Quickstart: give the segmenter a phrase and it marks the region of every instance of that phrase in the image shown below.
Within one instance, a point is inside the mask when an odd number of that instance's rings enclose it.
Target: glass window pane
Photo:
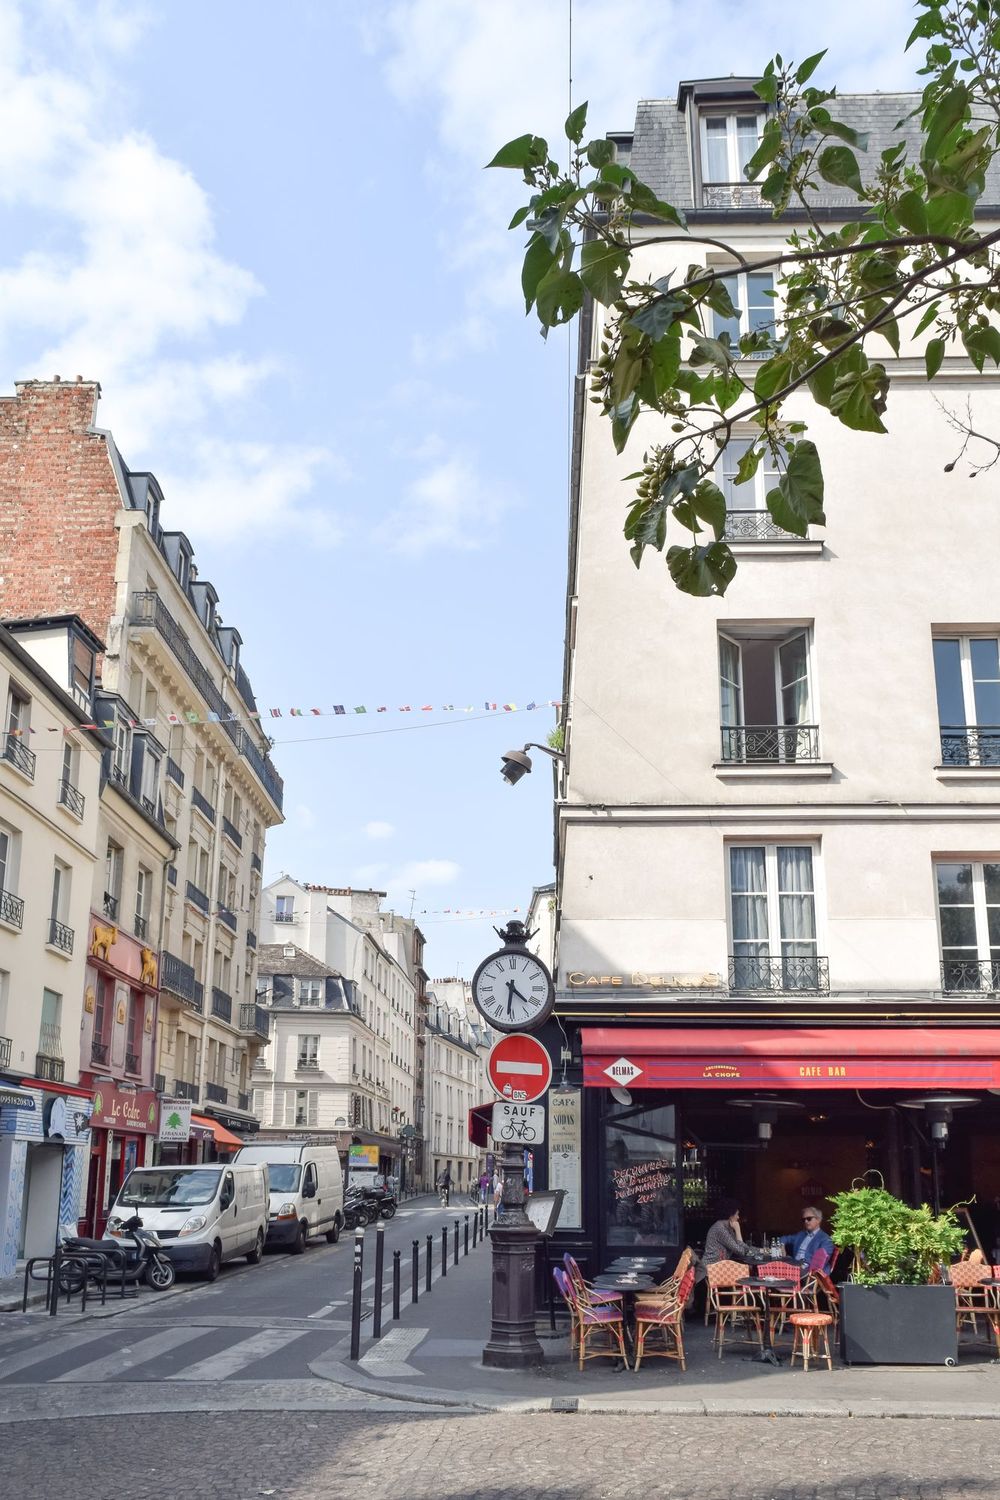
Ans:
[[[767,903],[765,896],[733,895],[733,941],[739,944],[749,942],[755,945],[766,944],[768,933]]]
[[[786,943],[791,945],[788,951],[796,951],[796,944],[806,943],[814,949],[816,939],[814,902],[811,895],[782,895],[779,899],[779,904],[782,946],[784,951]]]
[[[730,849],[730,879],[733,892],[744,892],[761,893],[766,892],[765,851],[763,846],[735,846]]]
[[[773,290],[773,275],[769,272],[752,272],[747,274],[748,314],[748,323],[751,330],[763,329],[769,331],[773,325],[775,313],[773,297],[769,295]]]
[[[813,892],[812,849],[805,846],[779,846],[777,853],[779,886],[780,892]]]
[[[972,863],[954,863],[940,862],[935,865],[937,881],[939,905],[971,904],[973,899],[972,890]]]
[[[725,117],[717,116],[705,118],[705,138],[706,146],[705,179],[711,183],[723,183],[729,181],[727,134],[727,121]]]
[[[938,709],[940,725],[963,726],[966,722],[961,676],[961,661],[960,644],[957,639],[936,639],[933,644]]]
[[[1000,907],[991,906],[987,908],[987,925],[989,942],[991,947],[1000,943]]]
[[[718,468],[722,478],[722,486],[727,508],[731,510],[750,509],[754,508],[754,486],[753,481],[738,483],[736,477],[736,471],[740,462],[751,446],[749,439],[732,439],[725,447]]]
[[[717,339],[723,332],[729,333],[731,344],[735,345],[738,341],[740,334],[746,327],[746,319],[740,308],[739,279],[735,274],[720,279],[728,292],[733,305],[737,310],[737,318],[727,318],[718,313],[713,313],[714,335]]]
[[[643,1109],[632,1106],[622,1110],[620,1116],[610,1118],[605,1125],[607,1232],[607,1245],[678,1245],[679,1229],[674,1109],[669,1106]]]
[[[995,639],[975,639],[970,641],[970,651],[974,689],[976,724],[981,725],[1000,725],[1000,663],[998,659],[998,643]]]
[[[760,137],[760,115],[737,116],[736,125],[739,180],[744,180],[744,169],[757,149]]]
[[[975,914],[972,906],[964,907],[941,907],[940,916],[942,940],[943,945],[955,947],[959,946],[968,947],[975,952],[976,948],[976,931]]]
[[[987,902],[1000,902],[1000,863],[987,862],[983,865],[986,897]]]

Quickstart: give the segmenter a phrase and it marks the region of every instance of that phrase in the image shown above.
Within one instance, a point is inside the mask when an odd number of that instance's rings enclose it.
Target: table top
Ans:
[[[637,1268],[658,1268],[666,1263],[660,1257],[620,1257],[611,1262],[605,1270],[615,1270],[626,1267]]]
[[[1000,1278],[986,1278],[967,1289],[974,1289],[975,1285],[984,1286],[1000,1286]]]
[[[746,1287],[759,1287],[769,1291],[796,1291],[800,1289],[800,1284],[794,1281],[776,1278],[745,1277],[736,1284]]]
[[[601,1289],[612,1289],[624,1291],[646,1291],[656,1284],[651,1276],[641,1274],[629,1277],[621,1274],[603,1274],[594,1278],[594,1285]]]

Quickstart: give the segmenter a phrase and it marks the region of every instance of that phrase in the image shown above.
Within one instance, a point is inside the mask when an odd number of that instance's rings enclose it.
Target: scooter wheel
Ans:
[[[396,1207],[393,1203],[384,1203],[379,1210],[379,1216],[384,1220],[390,1219],[395,1215]]]
[[[145,1279],[148,1286],[155,1291],[164,1291],[173,1286],[176,1279],[176,1274],[174,1266],[169,1260],[160,1261],[152,1260],[146,1268]]]

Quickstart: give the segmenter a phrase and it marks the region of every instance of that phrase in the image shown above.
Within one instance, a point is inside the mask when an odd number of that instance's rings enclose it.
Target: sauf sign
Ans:
[[[493,1107],[491,1126],[494,1141],[500,1144],[511,1143],[532,1147],[543,1143],[545,1136],[545,1108],[540,1105],[515,1103],[504,1100],[496,1102]]]

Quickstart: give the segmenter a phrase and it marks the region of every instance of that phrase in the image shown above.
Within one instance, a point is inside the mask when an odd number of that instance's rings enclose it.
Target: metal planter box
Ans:
[[[841,1286],[841,1353],[846,1364],[931,1364],[954,1365],[957,1360],[956,1301],[953,1287],[945,1285],[891,1285],[871,1287],[846,1283]]]

